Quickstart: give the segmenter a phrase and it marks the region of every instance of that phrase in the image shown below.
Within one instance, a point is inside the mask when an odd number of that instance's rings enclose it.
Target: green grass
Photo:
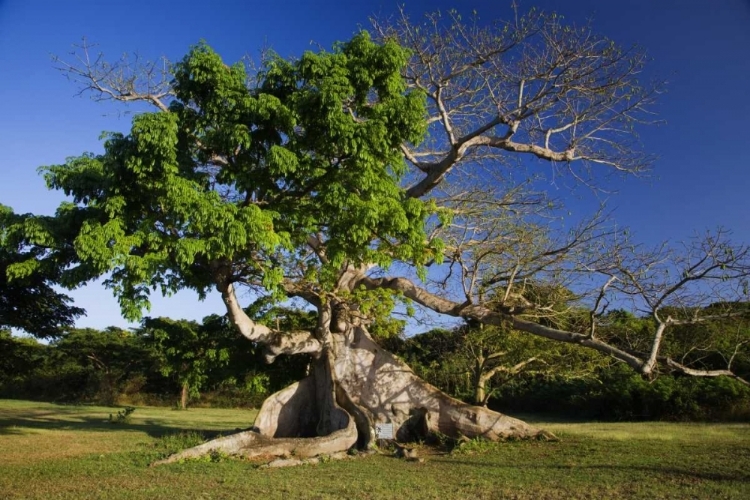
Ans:
[[[0,498],[74,498],[172,498],[402,498],[513,498],[522,499],[593,498],[707,498],[750,498],[750,424],[614,423],[570,423],[536,422],[561,438],[559,442],[525,441],[466,447],[461,453],[445,454],[424,452],[426,463],[405,462],[385,455],[283,469],[260,470],[247,461],[193,462],[149,468],[148,463],[181,446],[191,445],[203,437],[250,426],[255,413],[244,410],[200,409],[177,411],[161,408],[138,408],[127,423],[110,424],[107,419],[121,409],[90,406],[66,406],[32,402],[0,400]]]

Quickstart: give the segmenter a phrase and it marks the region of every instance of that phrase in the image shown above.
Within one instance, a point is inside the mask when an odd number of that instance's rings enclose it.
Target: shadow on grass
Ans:
[[[507,465],[467,461],[457,461],[451,460],[451,463],[479,467],[513,469],[549,470],[578,471],[616,471],[653,473],[659,475],[663,475],[712,481],[725,481],[750,482],[750,473],[739,472],[735,473],[721,473],[691,470],[670,466],[611,465],[587,465],[573,466],[561,464],[557,465]]]
[[[132,431],[143,432],[152,437],[158,438],[171,434],[189,432],[199,433],[207,439],[247,429],[222,430],[194,428],[182,426],[158,419],[134,418],[129,422],[112,422],[106,417],[110,414],[103,413],[102,417],[89,414],[82,414],[86,407],[75,407],[67,408],[63,407],[52,411],[36,410],[4,412],[0,413],[0,435],[21,435],[26,433],[26,429],[47,430],[74,430],[100,432],[121,431]],[[111,414],[116,415],[118,408],[112,408]],[[12,413],[6,416],[1,413]]]

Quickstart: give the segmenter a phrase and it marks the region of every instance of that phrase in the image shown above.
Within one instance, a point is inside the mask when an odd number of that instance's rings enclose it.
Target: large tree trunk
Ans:
[[[285,334],[253,322],[240,307],[231,284],[219,285],[231,321],[246,338],[265,345],[267,361],[271,362],[280,354],[311,354],[313,358],[311,374],[304,379],[269,397],[264,403],[251,430],[214,440],[176,454],[158,463],[171,462],[216,451],[251,457],[264,456],[305,458],[345,451],[354,446],[365,448],[373,441],[375,424],[391,423],[397,440],[406,441],[437,433],[451,437],[481,437],[491,440],[535,437],[544,432],[519,420],[476,406],[469,405],[451,397],[417,377],[407,365],[373,341],[367,330],[356,321],[350,321],[346,306],[332,301],[316,301],[318,306],[318,326],[314,332],[293,332]]]
[[[375,343],[364,327],[352,326],[344,335],[335,335],[337,355],[335,365],[337,376],[352,401],[362,409],[372,423],[393,423],[397,439],[406,440],[419,436],[413,435],[421,424],[428,432],[436,432],[453,437],[482,437],[492,440],[533,437],[539,434],[539,430],[519,420],[476,406],[466,404],[449,396],[421,379],[403,362]]]
[[[392,423],[396,440],[407,441],[423,437],[431,432],[454,437],[482,437],[490,440],[536,437],[544,432],[521,421],[484,408],[467,404],[453,398],[422,380],[404,363],[375,343],[364,327],[348,324],[342,333],[331,333],[322,354],[314,361],[311,375],[268,398],[264,403],[251,430],[218,439],[176,454],[158,463],[167,463],[208,453],[213,450],[250,457],[264,456],[304,458],[344,451],[355,446],[365,449],[374,438],[374,425],[381,423]]]

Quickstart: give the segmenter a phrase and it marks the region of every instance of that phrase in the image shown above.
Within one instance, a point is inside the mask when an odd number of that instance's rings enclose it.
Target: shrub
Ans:
[[[649,382],[626,367],[619,365],[604,369],[586,378],[570,379],[558,376],[544,377],[519,377],[502,387],[492,405],[503,411],[545,412],[608,420],[664,419],[669,420],[741,420],[750,419],[750,389],[736,381],[725,377],[713,378],[701,378],[664,375]]]

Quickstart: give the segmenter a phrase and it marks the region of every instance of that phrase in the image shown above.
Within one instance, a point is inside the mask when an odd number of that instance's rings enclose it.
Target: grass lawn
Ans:
[[[249,427],[255,414],[245,410],[199,409],[179,411],[163,408],[138,408],[127,424],[110,424],[107,417],[119,409],[90,406],[67,406],[33,402],[0,400],[0,499],[107,498],[179,499],[184,498],[434,498],[438,499],[475,498],[555,499],[560,498],[704,498],[709,499],[750,498],[750,424],[610,423],[572,423],[536,422],[561,438],[559,442],[508,442],[450,454],[428,454],[425,463],[407,462],[386,455],[281,469],[261,470],[247,461],[191,462],[148,468],[148,464],[188,439],[174,439],[173,435],[193,429],[207,435]]]

